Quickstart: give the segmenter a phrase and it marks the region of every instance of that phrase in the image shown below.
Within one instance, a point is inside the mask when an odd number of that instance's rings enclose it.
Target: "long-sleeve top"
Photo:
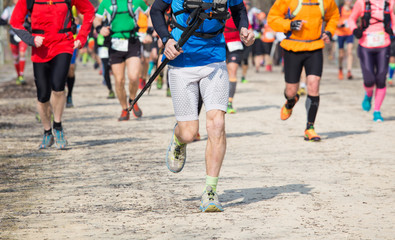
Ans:
[[[299,0],[277,0],[272,7],[268,15],[268,23],[273,30],[277,32],[284,32],[288,37],[282,41],[281,45],[285,50],[297,52],[302,51],[312,51],[324,48],[324,43],[321,37],[323,31],[328,31],[333,35],[339,19],[339,12],[336,4],[334,0],[323,0],[324,12],[325,12],[323,17],[317,0],[304,0],[301,10],[293,19],[289,19],[288,14],[293,12],[296,8],[298,6]],[[303,25],[301,30],[297,31],[292,31],[290,25],[293,20],[303,20]],[[323,22],[326,21],[325,29],[323,29]]]
[[[384,47],[389,46],[391,42],[390,37],[385,31],[383,22],[384,16],[384,8],[385,0],[370,0],[371,6],[371,17],[369,27],[365,29],[362,36],[359,40],[359,44],[363,47],[368,48],[380,48]],[[364,0],[357,0],[354,6],[348,22],[350,30],[352,31],[357,28],[356,20],[364,15],[365,4]],[[392,10],[394,6],[394,0],[391,0],[389,10],[390,8],[392,27],[395,33],[395,18],[394,14]]]
[[[72,32],[59,33],[60,30],[71,27],[70,14],[67,4],[63,1],[53,1],[51,5],[45,0],[36,0],[31,15],[31,26],[33,31],[38,30],[43,31],[43,33],[31,33],[23,26],[25,18],[28,13],[27,4],[25,0],[20,0],[16,4],[10,23],[15,33],[26,43],[32,47],[32,62],[47,62],[59,54],[64,53],[73,53],[74,41]],[[84,46],[91,28],[94,17],[95,10],[92,4],[87,0],[72,0],[71,4],[75,6],[80,13],[84,15],[83,23],[76,39],[80,41],[82,46]],[[34,41],[35,36],[40,36],[44,37],[42,46],[36,48]]]

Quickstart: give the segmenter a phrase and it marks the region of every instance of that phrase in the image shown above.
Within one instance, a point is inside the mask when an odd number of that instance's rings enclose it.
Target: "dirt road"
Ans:
[[[297,104],[292,117],[286,121],[279,120],[280,108],[284,101],[283,93],[284,81],[279,69],[275,68],[273,73],[255,74],[251,68],[248,84],[239,83],[234,103],[237,113],[226,117],[227,142],[228,148],[219,182],[218,191],[226,212],[213,214],[201,214],[198,209],[200,197],[204,183],[205,116],[201,116],[200,130],[203,140],[189,145],[187,164],[180,174],[169,173],[164,162],[165,154],[175,120],[170,98],[165,98],[165,91],[153,87],[149,96],[144,96],[139,103],[145,115],[141,120],[117,121],[121,109],[116,99],[106,100],[107,91],[96,72],[81,66],[78,70],[74,95],[74,109],[66,109],[63,123],[70,147],[66,152],[53,149],[45,151],[37,150],[42,134],[42,128],[34,117],[35,100],[31,97],[0,96],[0,109],[13,109],[20,107],[21,111],[9,111],[0,115],[0,239],[240,239],[395,239],[395,88],[389,88],[382,109],[384,123],[373,123],[372,114],[361,111],[363,92],[360,72],[355,71],[356,80],[337,80],[334,67],[326,66],[321,86],[321,102],[315,130],[324,138],[321,143],[310,143],[303,140],[306,115],[304,105],[305,97]]]

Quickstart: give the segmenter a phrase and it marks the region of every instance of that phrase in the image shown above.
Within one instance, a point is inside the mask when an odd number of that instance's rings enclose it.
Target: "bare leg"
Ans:
[[[207,144],[206,149],[206,175],[213,177],[218,177],[220,172],[221,167],[222,165],[226,150],[226,144],[225,121],[225,113],[220,110],[212,110],[207,112],[206,117],[207,115],[206,125],[208,136]]]
[[[114,74],[115,82],[115,86],[116,94],[123,110],[127,108],[127,98],[125,88],[125,62],[122,63],[116,64],[114,64],[111,66],[113,74]]]

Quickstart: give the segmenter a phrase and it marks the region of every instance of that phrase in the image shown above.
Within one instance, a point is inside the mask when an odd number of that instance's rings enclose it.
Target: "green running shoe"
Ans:
[[[23,76],[18,76],[16,80],[16,84],[19,85],[26,85],[26,81],[25,81]]]
[[[185,164],[186,160],[186,148],[187,144],[179,144],[177,140],[176,141],[175,130],[177,124],[174,126],[172,138],[166,154],[166,164],[168,168],[171,172],[176,173],[180,172],[183,168]]]
[[[224,211],[222,206],[220,202],[219,201],[217,193],[213,190],[211,186],[206,186],[205,190],[201,198],[200,210],[203,212],[220,212]]]
[[[166,95],[167,97],[171,97],[171,93],[170,88],[167,88]]]
[[[108,99],[114,99],[115,98],[115,94],[113,90],[111,90],[110,89],[109,94],[107,98]]]
[[[53,133],[48,134],[44,133],[43,139],[41,145],[40,143],[39,149],[46,149],[52,146],[54,142],[54,138],[52,134]]]
[[[245,79],[244,75],[241,79],[241,83],[247,83],[249,82]]]
[[[228,102],[227,111],[228,114],[232,114],[236,113],[236,110],[233,108],[232,103],[233,102]]]
[[[156,82],[157,88],[158,89],[162,89],[163,85],[163,78],[160,74],[157,79],[157,84]]]
[[[55,144],[56,148],[61,150],[66,148],[67,144],[67,140],[64,138],[64,134],[63,130],[61,130],[53,129],[53,132],[55,136]]]

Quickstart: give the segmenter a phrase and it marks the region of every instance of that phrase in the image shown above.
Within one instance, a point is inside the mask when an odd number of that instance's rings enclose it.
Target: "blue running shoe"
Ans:
[[[376,122],[383,122],[384,120],[382,116],[381,117],[381,112],[379,111],[374,111],[373,116],[373,120]]]
[[[171,172],[176,173],[180,172],[183,168],[185,164],[186,158],[186,148],[187,144],[180,144],[177,140],[175,134],[175,129],[177,125],[177,123],[173,129],[173,133],[171,141],[166,154],[166,164],[168,168]]]
[[[362,103],[362,108],[363,110],[368,112],[369,110],[370,112],[371,107],[371,103],[372,97],[368,97],[365,93],[365,95],[364,99]]]
[[[46,149],[52,146],[54,142],[54,138],[52,134],[48,134],[44,133],[43,139],[41,145],[40,143],[39,149]]]
[[[66,103],[66,108],[70,108],[74,107],[73,103],[72,98],[71,96],[67,96]]]
[[[61,149],[59,150],[64,149],[65,149],[67,145],[67,141],[64,137],[64,133],[63,130],[61,130],[53,129],[53,132],[55,136],[55,144],[56,148]]]

